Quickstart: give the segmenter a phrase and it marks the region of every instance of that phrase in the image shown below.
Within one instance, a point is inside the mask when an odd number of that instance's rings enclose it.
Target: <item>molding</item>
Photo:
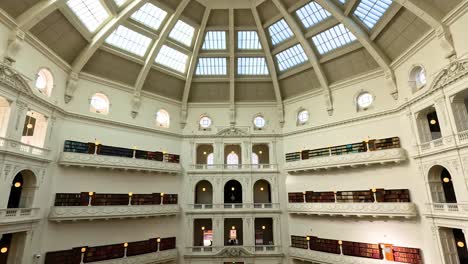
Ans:
[[[378,164],[399,163],[405,161],[407,158],[406,151],[401,148],[396,149],[391,149],[374,151],[350,154],[334,156],[327,156],[291,162],[285,162],[284,169],[291,174],[296,173],[324,169],[348,167],[355,167],[361,165],[367,166],[373,164]]]
[[[354,216],[361,217],[365,216],[380,217],[387,217],[391,218],[398,217],[403,217],[408,219],[417,216],[417,211],[415,203],[387,203],[383,202],[381,203],[288,203],[288,210],[290,214],[305,215],[312,215],[345,216]]]
[[[304,249],[295,248],[289,247],[289,254],[291,258],[299,260],[312,262],[318,264],[333,264],[337,263],[344,264],[398,264],[398,263],[402,264],[402,262],[389,261],[383,260],[366,258],[350,256],[328,253],[310,250]]]
[[[140,159],[100,155],[66,152],[62,152],[59,157],[58,164],[66,166],[91,167],[98,168],[121,169],[126,170],[141,171],[156,172],[174,174],[179,174],[182,169],[181,165],[178,163],[163,162],[157,161]]]
[[[0,231],[5,227],[6,228],[11,225],[22,225],[35,223],[39,222],[41,218],[39,214],[40,212],[40,208],[10,208],[6,209],[0,209]]]
[[[284,255],[282,252],[281,246],[277,246],[273,245],[269,246],[268,245],[248,246],[225,246],[203,247],[187,247],[185,251],[184,258],[205,258],[209,256],[211,258],[247,258],[270,257],[283,257]]]
[[[426,204],[426,211],[422,214],[428,218],[443,219],[448,219],[460,221],[468,221],[468,204],[445,203],[437,203],[433,204]]]
[[[258,215],[264,213],[269,213],[267,214],[276,213],[281,213],[280,205],[279,203],[263,204],[260,203],[256,204],[243,203],[241,204],[188,204],[185,210],[186,215],[187,214],[201,215],[208,214],[225,214],[234,215],[254,214]]]
[[[172,250],[167,250],[151,253],[133,256],[115,259],[101,261],[93,262],[88,262],[88,263],[111,264],[148,264],[165,263],[174,261],[177,259],[178,255],[177,249],[170,249]]]
[[[191,164],[187,170],[187,173],[192,174],[217,174],[221,173],[226,174],[234,173],[235,174],[246,173],[250,174],[257,173],[279,173],[278,164],[236,164],[238,165],[218,164],[211,165],[203,164]],[[231,136],[237,138],[243,136]]]
[[[54,221],[58,222],[65,221],[90,220],[103,219],[107,220],[110,219],[139,218],[143,218],[161,216],[170,216],[177,215],[180,211],[179,205],[125,205],[121,206],[57,206],[51,207],[50,212],[48,217],[50,221]]]

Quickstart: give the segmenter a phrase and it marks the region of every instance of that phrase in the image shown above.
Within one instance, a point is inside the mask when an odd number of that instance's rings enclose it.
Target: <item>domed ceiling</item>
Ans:
[[[220,0],[1,0],[0,8],[16,19],[21,28],[29,31],[47,47],[70,66],[70,72],[80,75],[89,74],[120,83],[137,92],[148,92],[184,103],[201,102],[277,102],[313,91],[329,91],[329,86],[366,73],[382,70],[385,74],[391,70],[391,64],[422,37],[436,26],[430,21],[439,21],[462,0]]]

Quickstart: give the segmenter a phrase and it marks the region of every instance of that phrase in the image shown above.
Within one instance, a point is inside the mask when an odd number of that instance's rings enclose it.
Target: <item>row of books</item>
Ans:
[[[377,139],[373,139],[366,142],[366,141],[356,143],[352,143],[344,145],[334,146],[309,150],[304,150],[300,152],[293,152],[285,154],[286,162],[290,162],[309,159],[319,157],[329,156],[344,155],[348,154],[364,152],[369,151],[376,151],[380,150],[396,148],[400,148],[400,141],[398,137],[391,137],[393,138]]]
[[[92,193],[92,195],[88,192],[84,192],[80,193],[57,193],[55,199],[54,206],[88,206],[91,199],[91,206],[101,206],[124,205],[128,205],[130,200],[129,194],[112,194]],[[169,204],[178,204],[178,194],[167,194],[161,195],[161,193],[153,193],[151,194],[132,194],[131,201],[131,205],[148,205]]]
[[[126,148],[117,147],[98,144],[97,148],[95,143],[87,142],[89,143],[67,140],[66,139],[64,146],[64,152],[69,152],[89,154],[94,154],[101,155],[122,157],[142,159],[159,161],[163,162],[178,163],[180,162],[180,156],[178,155],[160,152],[161,151],[153,151],[137,150]]]
[[[70,250],[47,252],[45,259],[45,264],[80,264],[82,253],[84,263],[108,260],[112,259],[123,258],[125,255],[125,246],[126,248],[126,256],[130,257],[131,256],[146,254],[158,251],[158,243],[159,245],[159,251],[162,251],[176,248],[176,237],[170,237],[168,238],[161,238],[159,242],[157,238],[141,241],[132,242],[90,247],[85,246],[83,247],[77,247]]]
[[[324,192],[320,192],[306,191],[305,194],[302,192],[294,192],[288,193],[288,197],[289,203],[304,203],[304,201],[308,203],[332,203],[336,202],[341,203],[368,203],[376,201],[379,202],[390,202],[394,203],[401,202],[410,202],[410,195],[408,189],[398,189],[392,190],[380,189],[376,189],[374,194],[373,190],[347,191],[337,191],[336,193],[331,191]]]
[[[396,246],[388,244],[377,244],[335,240],[331,239],[325,239],[312,236],[307,237],[301,236],[291,236],[291,246],[295,248],[307,249],[334,254],[342,254],[347,256],[351,256],[376,259],[384,259],[383,251],[385,251],[385,259],[388,261],[393,261],[416,264],[422,264],[421,249]],[[341,243],[341,249],[339,248]]]

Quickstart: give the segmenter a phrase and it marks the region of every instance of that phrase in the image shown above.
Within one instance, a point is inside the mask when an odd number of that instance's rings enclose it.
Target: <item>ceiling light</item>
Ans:
[[[448,177],[444,177],[443,180],[444,183],[446,183],[450,182],[450,179]]]
[[[235,189],[235,187],[232,187],[231,190],[234,191]]]
[[[264,187],[262,187],[261,186],[260,191],[264,191]]]
[[[458,241],[457,244],[458,247],[463,248],[465,246],[464,242],[460,241]]]
[[[202,225],[201,230],[205,230],[205,227],[203,226]]]
[[[208,155],[207,154],[206,150],[205,152],[203,152],[204,155]]]
[[[21,182],[15,182],[14,185],[14,187],[18,188],[21,187],[22,183],[21,185]]]
[[[266,226],[262,226],[262,229],[265,230],[266,228]]]
[[[264,152],[260,150],[259,153],[260,154],[262,154]]]
[[[431,125],[436,125],[437,123],[438,122],[434,119],[430,120],[430,122]]]
[[[206,188],[202,188],[202,191],[205,192],[206,190]]]
[[[234,226],[232,226],[231,229],[234,230],[237,228]]]
[[[31,124],[27,124],[27,128],[30,129],[34,128],[33,127],[33,125]]]
[[[8,250],[8,248],[6,247],[4,247],[0,249],[0,252],[3,254],[7,252]]]

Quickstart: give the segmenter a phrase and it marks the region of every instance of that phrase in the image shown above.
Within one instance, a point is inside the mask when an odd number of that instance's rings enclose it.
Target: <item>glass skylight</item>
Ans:
[[[176,24],[174,28],[172,30],[169,35],[169,37],[187,46],[191,46],[191,45],[195,30],[194,27],[193,27],[186,23],[180,20],[176,23]]]
[[[158,30],[167,15],[167,12],[154,5],[150,3],[146,3],[146,4],[142,6],[139,10],[132,14],[131,18],[155,30]]]
[[[262,49],[261,42],[260,44],[258,33],[255,31],[238,31],[237,35],[238,49],[241,50],[258,50]]]
[[[181,73],[185,73],[187,61],[189,56],[179,51],[165,45],[163,45],[161,49],[156,58],[155,62],[162,65],[174,70],[175,70]]]
[[[324,54],[328,52],[336,49],[343,46],[356,40],[356,37],[342,24],[333,27],[327,30],[320,33],[312,38],[313,41],[317,49],[320,54]]]
[[[196,75],[226,75],[227,73],[227,59],[225,58],[199,58],[198,63],[196,70]]]
[[[237,70],[238,75],[268,75],[268,69],[265,58],[261,57],[240,57],[237,61],[238,65]]]
[[[272,43],[274,45],[278,44],[292,37],[293,33],[288,25],[284,19],[282,19],[272,25],[268,28]]]
[[[126,0],[115,0],[113,1],[117,4],[116,5],[120,7],[121,6],[126,2],[128,1]]]
[[[279,70],[282,71],[289,69],[304,62],[308,60],[307,56],[304,51],[301,45],[299,44],[296,45],[285,50],[277,54],[276,57],[278,65]]]
[[[392,3],[392,0],[361,0],[354,13],[369,29],[372,29],[384,14],[389,7]]]
[[[151,42],[150,38],[121,25],[106,39],[106,43],[112,45],[141,57],[144,56]]]
[[[322,21],[331,16],[331,14],[320,6],[320,5],[313,1],[297,10],[296,13],[299,19],[300,19],[306,29]]]
[[[225,50],[226,48],[226,32],[224,31],[208,31],[206,34],[203,46],[202,47],[203,50]]]
[[[69,0],[67,3],[68,6],[90,32],[94,32],[97,28],[103,24],[105,20],[110,16],[108,12],[99,0]]]

